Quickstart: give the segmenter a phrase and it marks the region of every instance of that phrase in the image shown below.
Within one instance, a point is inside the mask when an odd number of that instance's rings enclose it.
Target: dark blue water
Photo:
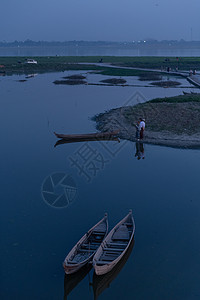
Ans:
[[[68,252],[84,233],[108,212],[110,229],[132,208],[136,226],[135,244],[128,260],[119,274],[101,294],[98,299],[199,299],[200,263],[200,226],[199,175],[200,163],[198,150],[184,150],[158,146],[144,145],[145,159],[138,160],[135,156],[136,148],[135,144],[130,142],[95,142],[60,145],[54,148],[56,140],[53,131],[65,133],[91,132],[95,131],[95,123],[90,120],[93,115],[108,109],[121,106],[128,100],[137,103],[137,99],[134,95],[143,95],[144,99],[180,94],[181,89],[84,86],[56,86],[51,82],[60,78],[64,74],[55,73],[36,76],[23,83],[16,81],[25,77],[21,76],[1,77],[0,82],[1,167],[1,235],[0,242],[1,254],[0,258],[1,266],[0,295],[1,299],[64,299],[64,272],[61,264]],[[51,175],[61,173],[71,176],[77,188],[77,194],[66,207],[58,208],[45,202],[42,193],[45,180]],[[79,175],[78,167],[71,167],[70,158],[79,159],[79,165],[84,166],[79,154],[85,147],[89,147],[103,158],[104,163],[95,161],[91,155],[91,161],[95,162],[98,169],[95,173],[84,165],[87,175]],[[70,293],[66,299],[93,299],[92,276],[92,270]]]

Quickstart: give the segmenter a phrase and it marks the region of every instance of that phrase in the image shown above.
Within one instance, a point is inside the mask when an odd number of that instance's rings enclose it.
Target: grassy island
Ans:
[[[120,138],[135,141],[135,125],[138,119],[141,117],[145,118],[146,122],[146,127],[144,141],[146,143],[176,147],[200,148],[200,95],[183,95],[167,98],[159,98],[143,103],[138,104],[134,106],[127,106],[111,110],[108,112],[100,114],[94,117],[94,119],[97,123],[97,130],[104,131],[120,130]]]

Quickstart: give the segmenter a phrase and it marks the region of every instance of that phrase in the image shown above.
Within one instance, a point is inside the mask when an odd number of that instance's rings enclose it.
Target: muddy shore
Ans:
[[[135,125],[138,119],[141,117],[145,118],[146,122],[146,127],[143,142],[146,143],[181,148],[200,148],[200,95],[191,96],[186,95],[161,99],[154,99],[154,100],[132,106],[128,106],[110,110],[108,112],[97,115],[93,119],[97,124],[97,129],[101,131],[107,131],[120,130],[119,138],[128,140],[136,141],[135,135],[136,131]]]

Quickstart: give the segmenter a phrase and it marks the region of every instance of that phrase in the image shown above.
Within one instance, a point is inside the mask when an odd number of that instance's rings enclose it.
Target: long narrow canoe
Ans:
[[[79,240],[66,257],[63,263],[63,266],[66,274],[71,274],[76,272],[85,265],[92,260],[93,257],[99,247],[107,234],[108,230],[108,222],[107,215],[106,213],[103,219],[102,219],[95,225]]]
[[[94,139],[102,138],[117,137],[119,130],[115,130],[117,131],[107,132],[96,133],[86,134],[67,134],[69,135],[63,134],[59,134],[54,132],[54,133],[58,139],[59,138],[66,140],[70,140],[74,139],[75,140],[79,140],[83,139],[83,140],[87,139],[96,138]]]
[[[118,223],[110,232],[102,243],[94,256],[93,261],[93,266],[97,275],[102,275],[110,272],[123,257],[128,250],[132,240],[133,240],[135,229],[135,225],[131,209],[129,214]]]
[[[83,142],[92,141],[117,141],[118,143],[120,142],[119,138],[111,136],[112,137],[106,137],[90,138],[74,139],[74,138],[66,140],[67,139],[62,139],[58,140],[54,146],[55,147],[57,147],[59,145],[73,143]]]

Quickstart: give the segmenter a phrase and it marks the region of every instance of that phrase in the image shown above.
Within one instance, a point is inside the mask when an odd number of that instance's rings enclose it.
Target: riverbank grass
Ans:
[[[108,63],[115,66],[132,67],[136,68],[153,69],[157,69],[158,72],[169,67],[172,69],[178,68],[180,70],[200,69],[200,57],[183,57],[178,59],[178,61],[176,57],[168,57],[170,58],[162,57],[137,57],[97,56],[43,56],[45,57],[30,57],[39,63],[35,64],[27,64],[26,61],[29,57],[0,57],[0,72],[5,72],[7,75],[18,74],[43,73],[48,72],[55,72],[71,70],[91,70],[100,72],[104,75],[119,76],[139,76],[140,74],[144,74],[144,71],[139,70],[135,70],[115,68],[108,68],[100,64],[97,66],[90,64],[93,63],[97,63],[102,60],[103,63]]]

